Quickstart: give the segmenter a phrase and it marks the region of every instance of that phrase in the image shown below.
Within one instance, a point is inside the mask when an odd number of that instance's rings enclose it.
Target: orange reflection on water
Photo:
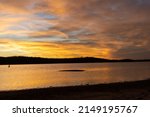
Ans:
[[[66,86],[79,85],[92,84],[107,83],[125,81],[136,80],[145,79],[149,77],[150,75],[149,68],[150,70],[150,62],[146,62],[148,63],[89,63],[83,64],[85,63],[79,64],[57,64],[37,65],[12,65],[9,69],[7,65],[0,66],[0,90],[18,90],[23,89],[38,88],[47,87]],[[73,69],[72,70],[76,69],[85,70],[84,72],[60,72],[60,70],[69,70]],[[141,72],[136,72],[139,71]]]

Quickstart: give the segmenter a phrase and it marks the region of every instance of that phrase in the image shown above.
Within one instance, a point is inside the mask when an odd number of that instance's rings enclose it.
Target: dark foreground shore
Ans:
[[[150,79],[146,80],[130,82],[116,83],[107,84],[91,85],[79,86],[61,87],[54,87],[38,89],[25,90],[15,91],[4,91],[0,92],[0,99],[3,100],[102,100],[106,99],[105,100],[111,99],[109,100],[146,100],[150,99]]]

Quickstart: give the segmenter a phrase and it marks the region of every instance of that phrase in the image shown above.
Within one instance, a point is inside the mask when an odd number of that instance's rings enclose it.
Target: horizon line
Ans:
[[[40,57],[34,56],[0,56],[1,58],[5,58],[18,57],[22,57],[31,58],[35,58],[48,59],[72,59],[85,58],[90,58],[99,59],[112,60],[150,60],[150,58],[142,59],[137,59],[123,58],[118,59],[116,58],[111,59],[105,58],[93,57],[89,56],[81,57],[77,57],[63,58],[58,57],[60,58],[55,58],[51,57],[53,58],[46,57],[42,57],[38,56]]]

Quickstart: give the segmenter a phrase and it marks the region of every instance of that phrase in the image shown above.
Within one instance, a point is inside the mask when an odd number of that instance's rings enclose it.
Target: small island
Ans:
[[[86,70],[60,70],[60,72],[84,72]]]

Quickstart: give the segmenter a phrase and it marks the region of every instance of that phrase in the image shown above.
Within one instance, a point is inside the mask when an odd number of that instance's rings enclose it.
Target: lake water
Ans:
[[[81,85],[88,84],[109,83],[114,82],[129,81],[138,80],[150,78],[150,62],[137,62],[133,63],[94,63],[66,64],[48,64],[28,65],[13,65],[9,68],[8,69],[8,65],[0,65],[0,90],[15,90],[24,89],[36,88],[49,87],[64,86]],[[83,72],[60,72],[60,70],[71,70],[75,69],[86,70]]]

